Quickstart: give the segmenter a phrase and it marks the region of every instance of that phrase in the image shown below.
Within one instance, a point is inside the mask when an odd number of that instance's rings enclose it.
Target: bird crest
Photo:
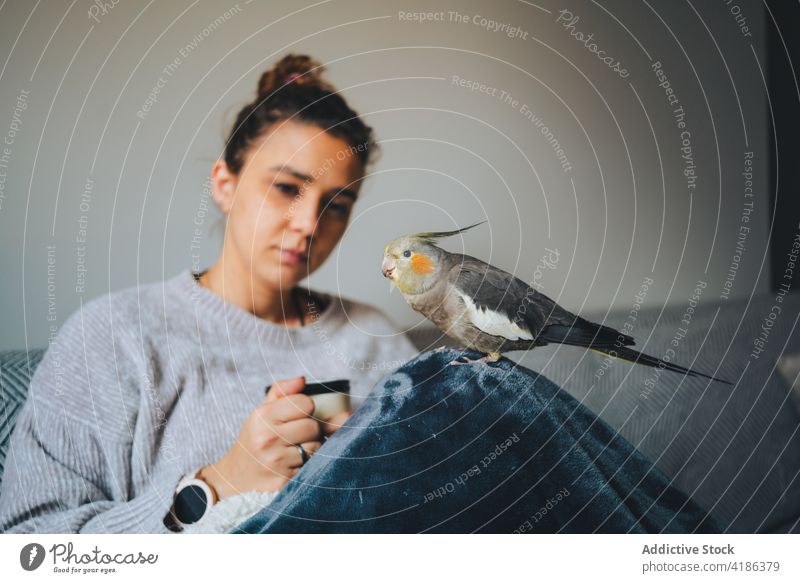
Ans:
[[[482,221],[463,228],[451,231],[435,232],[422,232],[411,235],[408,237],[430,244],[435,244],[439,239],[455,235],[466,231],[486,222],[487,221]]]

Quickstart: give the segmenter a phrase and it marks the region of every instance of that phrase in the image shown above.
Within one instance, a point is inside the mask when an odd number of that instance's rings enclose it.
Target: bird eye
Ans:
[[[403,252],[403,256],[405,257],[409,257],[411,256],[411,252],[410,250],[406,250]]]

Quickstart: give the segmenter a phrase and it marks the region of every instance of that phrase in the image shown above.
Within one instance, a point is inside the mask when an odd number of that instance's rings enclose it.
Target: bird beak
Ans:
[[[396,270],[396,266],[389,256],[385,254],[383,259],[382,266],[382,273],[386,278],[393,279],[394,274]]]

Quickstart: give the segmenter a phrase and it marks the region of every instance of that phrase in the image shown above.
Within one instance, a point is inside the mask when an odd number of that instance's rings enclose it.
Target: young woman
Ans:
[[[67,320],[32,378],[29,397],[17,420],[0,493],[0,530],[11,532],[167,532],[200,519],[212,504],[241,492],[278,492],[347,417],[347,412],[321,423],[313,417],[313,399],[301,393],[306,382],[350,379],[353,407],[361,405],[375,381],[416,354],[412,344],[377,310],[363,304],[297,287],[299,282],[322,265],[344,234],[374,147],[371,130],[321,76],[322,68],[307,56],[288,55],[261,76],[256,99],[239,112],[223,154],[211,170],[214,200],[226,217],[224,244],[217,260],[201,274],[187,270],[166,281],[112,293],[89,303]],[[176,517],[174,502],[183,506]]]

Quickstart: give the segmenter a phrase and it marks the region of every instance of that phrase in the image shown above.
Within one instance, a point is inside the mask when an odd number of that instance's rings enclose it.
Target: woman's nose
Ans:
[[[290,212],[290,224],[291,228],[305,236],[312,235],[316,227],[318,216],[318,205],[314,196],[309,194],[300,194],[297,198]]]

